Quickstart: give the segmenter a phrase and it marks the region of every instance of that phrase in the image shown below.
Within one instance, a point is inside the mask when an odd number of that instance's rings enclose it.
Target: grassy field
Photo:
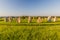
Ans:
[[[14,21],[16,20],[11,21],[13,22],[8,22],[0,21],[0,40],[60,40],[60,20],[59,18],[57,22],[52,22],[54,21],[50,22],[47,22],[47,18],[46,20],[43,20],[43,22],[38,24],[37,22],[36,24],[36,19],[32,20],[32,22],[31,23],[27,23],[27,19],[23,19],[25,20],[21,19],[22,20],[21,23],[19,24]],[[2,20],[2,19],[1,18],[1,20]]]
[[[5,25],[1,25],[0,28],[0,40],[60,40],[60,25],[58,26],[59,25],[53,26],[11,26]]]

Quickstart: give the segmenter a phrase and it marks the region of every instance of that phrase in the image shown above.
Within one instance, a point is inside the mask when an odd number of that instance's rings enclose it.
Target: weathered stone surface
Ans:
[[[12,21],[11,18],[12,17],[8,17],[8,21],[11,22]]]
[[[48,20],[47,18],[48,22],[51,22],[51,16],[48,16]]]
[[[38,16],[37,23],[41,23],[42,21],[43,20],[39,17]]]
[[[28,18],[28,23],[30,23],[32,21],[30,15]]]
[[[53,21],[56,22],[57,20],[56,16],[55,16]]]
[[[22,22],[21,21],[20,17],[18,17],[17,20],[18,23]]]
[[[4,16],[3,20],[4,18],[4,22],[6,22],[6,18]]]
[[[8,17],[6,17],[6,22],[8,22]]]
[[[34,21],[34,16],[33,19]]]

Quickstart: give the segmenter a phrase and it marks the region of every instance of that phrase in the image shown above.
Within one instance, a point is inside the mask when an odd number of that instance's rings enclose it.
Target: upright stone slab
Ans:
[[[4,17],[4,22],[6,22],[6,17]]]
[[[30,23],[32,21],[30,15],[28,18],[28,23]]]
[[[56,22],[57,19],[56,16],[55,16],[53,21]]]
[[[33,19],[34,21],[34,16]]]
[[[11,22],[11,17],[8,17],[8,21]]]
[[[47,18],[48,22],[51,22],[51,16],[48,16],[48,20]]]
[[[37,22],[37,23],[41,23],[42,21],[41,17],[38,17]]]
[[[8,17],[6,17],[6,22],[8,22]]]
[[[18,23],[22,22],[21,21],[20,17],[18,17],[17,20]]]

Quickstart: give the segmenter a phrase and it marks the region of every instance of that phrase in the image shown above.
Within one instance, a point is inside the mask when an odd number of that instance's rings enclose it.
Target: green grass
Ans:
[[[58,26],[13,26],[1,25],[0,28],[0,40],[60,40],[60,25]]]
[[[31,23],[27,23],[27,19],[23,19],[25,20],[21,19],[21,23],[20,24],[16,22],[16,20],[11,21],[13,22],[8,22],[0,21],[0,40],[60,40],[60,22],[59,18],[57,22],[52,22],[54,21],[50,22],[47,22],[47,20],[43,20],[43,22],[38,24],[37,22],[36,24],[36,18],[34,21],[33,19]]]

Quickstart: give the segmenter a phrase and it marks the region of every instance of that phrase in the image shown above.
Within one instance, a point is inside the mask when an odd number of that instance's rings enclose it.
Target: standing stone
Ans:
[[[8,18],[9,22],[11,22],[11,17]]]
[[[33,19],[34,21],[34,16]]]
[[[6,22],[6,18],[4,16],[4,22]]]
[[[56,22],[57,18],[56,20],[56,15],[54,18],[54,22]]]
[[[6,22],[8,22],[8,17],[6,17]]]
[[[17,19],[18,24],[19,23],[21,22],[20,17],[17,18]]]
[[[8,17],[8,21],[11,22],[11,17]]]
[[[30,23],[32,21],[30,15],[28,18],[28,23]]]
[[[41,23],[42,21],[43,20],[39,17],[38,16],[37,23]]]
[[[51,16],[48,16],[48,20],[47,18],[48,22],[51,22]]]

